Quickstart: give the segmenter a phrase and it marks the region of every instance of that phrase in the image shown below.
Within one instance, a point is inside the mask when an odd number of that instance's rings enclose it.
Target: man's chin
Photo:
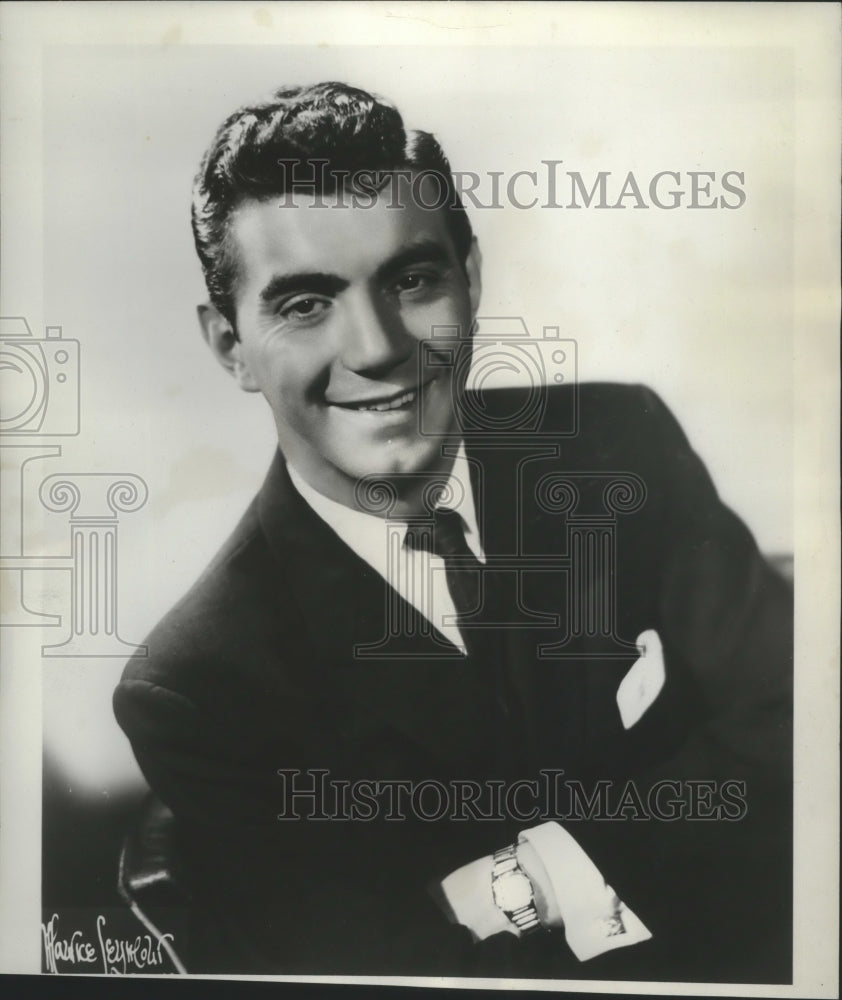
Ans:
[[[385,446],[357,452],[355,466],[355,478],[381,478],[385,479],[415,476],[433,475],[447,469],[452,462],[453,447],[457,438],[443,437],[427,437],[411,442],[404,441],[391,443]]]

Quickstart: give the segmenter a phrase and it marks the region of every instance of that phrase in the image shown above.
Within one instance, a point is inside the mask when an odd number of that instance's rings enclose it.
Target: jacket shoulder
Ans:
[[[601,423],[618,419],[662,417],[669,412],[660,397],[648,386],[638,383],[586,382],[573,386],[561,387],[550,392],[571,392],[577,395],[582,418],[581,423],[584,430],[590,423]]]
[[[687,441],[674,416],[656,393],[646,385],[603,382],[591,382],[548,389],[543,426],[546,431],[557,432],[567,439],[566,452],[585,459],[589,456],[595,460],[602,456],[607,460],[641,462],[645,465],[662,457],[664,448],[687,447]]]
[[[529,419],[531,412],[529,404],[534,401],[535,408],[542,410],[545,429],[551,430],[560,422],[571,426],[558,426],[558,431],[572,430],[576,427],[585,432],[596,427],[604,426],[619,419],[662,417],[669,415],[669,411],[657,394],[650,388],[642,384],[603,382],[581,382],[554,386],[546,385],[533,388],[523,386],[500,388],[481,394],[482,404],[491,408],[494,416],[515,412],[521,407],[525,420]],[[576,418],[574,425],[570,418]]]
[[[214,664],[223,665],[248,648],[248,636],[255,634],[255,619],[278,618],[278,609],[285,607],[283,573],[272,555],[259,521],[256,500],[251,503],[235,529],[197,580],[155,626],[145,640],[149,656],[130,660],[124,670],[120,681],[140,680],[176,690],[190,690],[196,686],[195,673],[212,671]]]

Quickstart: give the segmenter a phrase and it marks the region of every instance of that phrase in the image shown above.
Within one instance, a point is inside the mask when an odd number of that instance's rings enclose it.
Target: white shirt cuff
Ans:
[[[580,961],[585,961],[605,952],[648,940],[653,936],[642,922],[619,898],[584,851],[567,831],[556,822],[549,822],[522,832],[518,840],[530,843],[542,861],[562,920],[568,945]]]
[[[492,880],[493,858],[488,855],[465,865],[450,874],[440,883],[443,893],[458,923],[468,928],[476,942],[501,932],[508,932],[520,937],[520,931],[505,915],[495,903],[492,890]]]

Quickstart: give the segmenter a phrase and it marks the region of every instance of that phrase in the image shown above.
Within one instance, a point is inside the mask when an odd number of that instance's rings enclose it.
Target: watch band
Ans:
[[[519,863],[516,854],[517,844],[512,844],[493,853],[492,882],[492,893],[496,904],[524,935],[539,929],[541,925],[534,902],[534,890],[531,880]],[[517,885],[513,901],[511,889],[513,882]]]

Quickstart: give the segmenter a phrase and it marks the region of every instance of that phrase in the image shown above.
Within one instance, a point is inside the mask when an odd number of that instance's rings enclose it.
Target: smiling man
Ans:
[[[454,402],[464,387],[455,385],[453,367],[423,365],[419,349],[435,328],[456,328],[467,340],[480,299],[479,253],[475,241],[466,249],[453,241],[446,212],[426,209],[415,200],[409,180],[401,174],[386,179],[380,192],[364,207],[349,207],[343,192],[331,195],[294,192],[280,209],[277,197],[241,204],[231,215],[229,237],[238,261],[235,310],[230,319],[215,305],[202,306],[199,313],[207,341],[242,389],[262,393],[272,409],[281,450],[288,461],[317,492],[353,508],[356,485],[362,476],[437,471],[443,463],[441,440],[457,432]],[[435,197],[436,183],[428,177],[421,195]]]
[[[527,391],[469,391],[466,378],[480,301],[480,255],[446,159],[431,134],[407,131],[392,105],[356,88],[330,83],[284,90],[227,118],[210,146],[195,181],[192,225],[211,300],[198,308],[204,339],[240,388],[266,398],[280,445],[259,494],[206,573],[148,637],[149,659],[131,661],[115,694],[115,710],[155,795],[172,811],[190,910],[189,971],[783,980],[788,970],[788,769],[790,753],[791,593],[761,557],[748,530],[719,500],[707,473],[662,402],[643,387],[534,385]]]

